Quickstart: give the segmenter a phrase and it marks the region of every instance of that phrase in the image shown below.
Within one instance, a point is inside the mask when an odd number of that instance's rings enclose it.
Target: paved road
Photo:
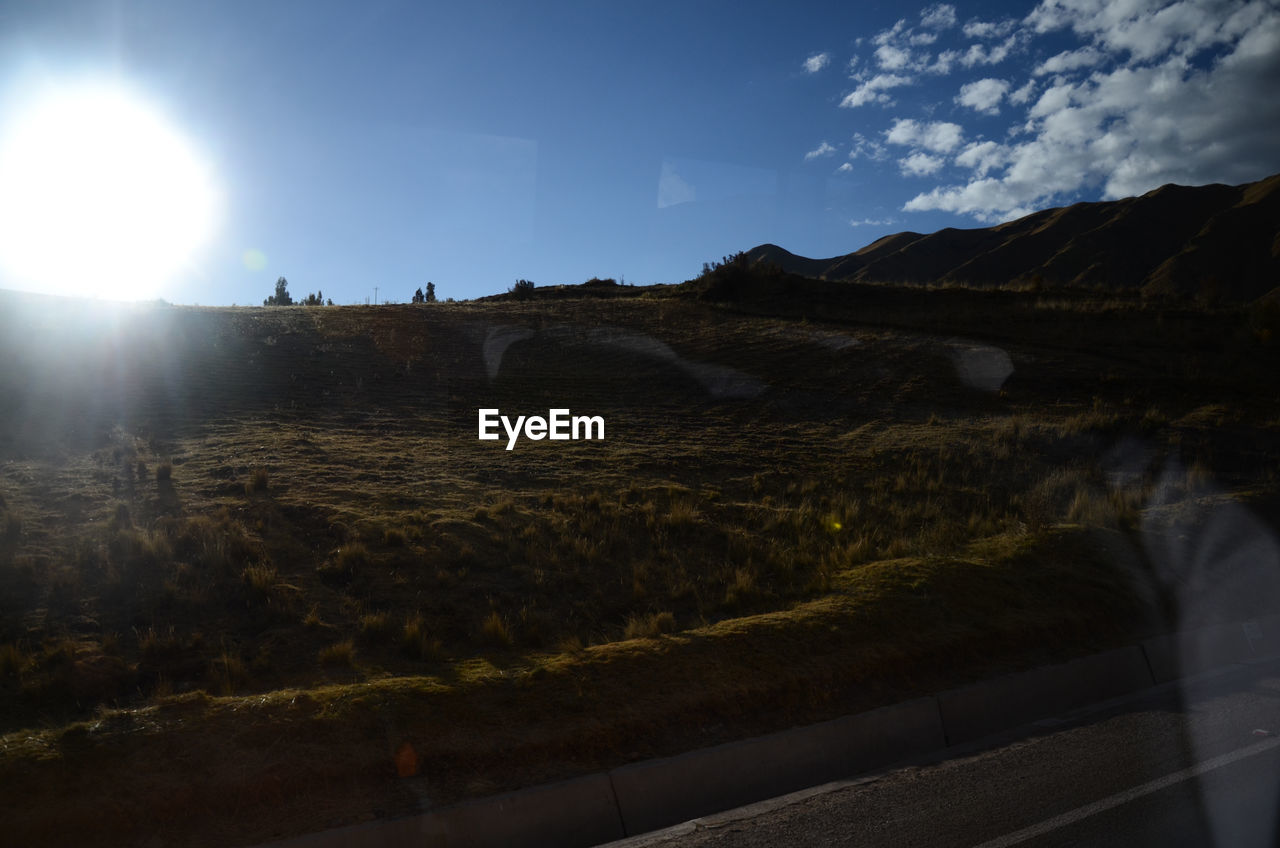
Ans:
[[[1271,664],[1172,687],[1105,710],[1040,725],[1033,735],[1010,735],[979,748],[950,752],[947,758],[707,818],[660,833],[613,844],[630,848],[669,848],[785,846],[963,846],[987,848],[1070,846],[1228,846],[1246,848],[1280,845],[1280,666]]]

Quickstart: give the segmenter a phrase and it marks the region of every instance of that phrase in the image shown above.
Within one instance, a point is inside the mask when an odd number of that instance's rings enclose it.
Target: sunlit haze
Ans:
[[[197,252],[213,234],[218,198],[212,177],[182,136],[157,113],[125,89],[111,83],[92,81],[34,86],[26,102],[8,114],[0,135],[0,263],[12,287],[64,294],[127,300],[152,297],[183,273],[194,271]]]
[[[405,300],[431,280],[441,300],[504,292],[519,277],[544,285],[611,276],[640,284],[688,280],[709,260],[768,241],[812,258],[845,254],[889,233],[990,225],[1050,206],[1140,194],[1165,184],[1245,183],[1280,171],[1280,9],[1265,0],[1181,0],[906,3],[605,3],[583,2],[176,4],[145,0],[23,4],[0,15],[0,122],[6,129],[2,286],[208,304],[260,304],[284,275],[294,296],[320,291],[337,304]]]

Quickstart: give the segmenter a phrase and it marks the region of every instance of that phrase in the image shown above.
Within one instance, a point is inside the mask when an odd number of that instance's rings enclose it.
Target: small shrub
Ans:
[[[441,659],[443,653],[442,643],[437,639],[431,639],[424,620],[421,615],[414,615],[405,622],[401,634],[400,645],[405,654],[414,659],[425,661]]]
[[[354,665],[355,655],[355,646],[351,640],[346,640],[327,646],[319,651],[318,657],[321,664],[326,665],[350,667]]]
[[[358,571],[367,566],[371,560],[368,550],[362,543],[352,543],[339,548],[323,563],[316,570],[322,578],[340,581],[352,580]]]
[[[149,662],[164,663],[180,659],[188,651],[188,645],[171,624],[167,629],[159,630],[153,626],[140,631],[135,629],[135,635],[141,657]],[[196,647],[198,643],[194,635],[191,641],[191,647]]]
[[[484,641],[495,647],[509,647],[513,641],[507,625],[497,611],[492,611],[481,625],[481,636]]]
[[[380,611],[361,616],[359,620],[359,628],[363,637],[372,643],[383,643],[389,641],[395,634],[395,628],[388,613]]]
[[[1259,343],[1265,346],[1271,346],[1280,340],[1280,299],[1273,297],[1267,297],[1256,302],[1250,311],[1248,318],[1249,327],[1255,338]]]
[[[734,572],[732,579],[727,585],[725,595],[725,604],[731,606],[750,600],[758,593],[755,575],[752,571],[742,568],[737,568]]]
[[[324,625],[320,615],[317,605],[313,605],[303,620],[303,626],[309,629],[316,629]]]
[[[224,649],[219,656],[210,661],[209,677],[219,694],[228,695],[234,694],[237,688],[245,684],[249,680],[249,675],[246,665],[239,656]]]
[[[581,638],[576,634],[572,634],[560,640],[556,647],[557,651],[561,653],[575,654],[581,652],[584,648]]]
[[[259,493],[268,491],[269,485],[269,479],[268,472],[264,469],[259,468],[252,471],[249,479],[246,485],[246,493],[251,495],[255,493]]]
[[[1139,423],[1140,430],[1145,434],[1149,435],[1156,432],[1166,426],[1169,422],[1168,417],[1155,407],[1150,407],[1144,413]]]
[[[108,525],[109,529],[113,531],[124,529],[131,529],[133,524],[129,508],[124,502],[117,505],[113,516]]]
[[[29,659],[23,650],[17,645],[10,642],[0,646],[0,678],[21,676],[28,664]]]
[[[242,572],[242,580],[249,589],[252,598],[259,600],[265,599],[270,596],[278,583],[278,572],[273,566],[265,565],[252,565],[245,568]]]
[[[531,281],[519,278],[509,291],[518,299],[524,300],[532,297],[536,285]]]
[[[665,633],[673,632],[676,628],[676,620],[672,612],[660,612],[639,616],[631,616],[628,620],[625,630],[625,638],[629,639],[644,638],[655,638]]]

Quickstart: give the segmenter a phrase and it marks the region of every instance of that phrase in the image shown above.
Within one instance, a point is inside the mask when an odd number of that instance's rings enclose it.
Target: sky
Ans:
[[[845,254],[889,233],[991,225],[1045,207],[1137,195],[1165,184],[1244,183],[1280,171],[1280,3],[1266,0],[1045,0],[1039,3],[974,3],[574,2],[164,2],[0,3],[0,287],[209,305],[260,304],[284,275],[295,298],[317,290],[340,304],[407,300],[430,280],[440,298],[466,299],[507,290],[519,277],[543,286],[609,276],[637,284],[677,283],[697,275],[704,262],[767,242],[813,258]],[[61,96],[60,142],[4,146],[44,103]],[[126,129],[136,111],[163,128],[146,145]],[[96,108],[117,91],[128,106]]]

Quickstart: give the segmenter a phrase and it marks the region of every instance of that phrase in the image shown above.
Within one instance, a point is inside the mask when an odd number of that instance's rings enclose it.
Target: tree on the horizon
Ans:
[[[434,282],[428,282],[426,285],[426,289],[424,298],[424,302],[429,303],[433,303],[437,301],[435,290]]]
[[[293,305],[293,301],[287,289],[287,279],[282,276],[277,279],[275,286],[275,294],[264,300],[263,306],[280,306]]]

